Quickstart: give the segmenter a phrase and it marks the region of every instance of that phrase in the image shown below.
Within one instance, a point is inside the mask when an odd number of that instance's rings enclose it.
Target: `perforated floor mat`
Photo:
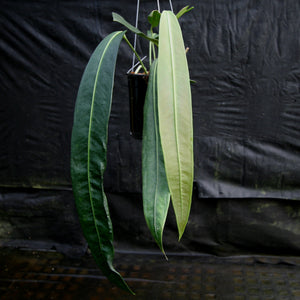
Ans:
[[[137,296],[132,296],[111,285],[101,273],[90,256],[74,259],[67,258],[57,252],[43,252],[0,249],[0,299],[4,300],[21,299],[74,299],[87,300],[130,299],[194,299],[267,300],[271,299],[282,300],[300,300],[300,258],[290,257],[231,257],[223,258],[211,256],[193,256],[169,255],[169,262],[159,255],[134,253],[116,253],[115,265],[130,286],[135,292]]]

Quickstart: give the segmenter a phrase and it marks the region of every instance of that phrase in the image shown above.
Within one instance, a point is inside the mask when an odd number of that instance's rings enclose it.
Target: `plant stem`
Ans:
[[[152,54],[153,44],[150,40],[149,45],[149,68],[151,68],[152,62]],[[153,35],[153,28],[151,25],[150,33],[151,31],[151,35]]]
[[[134,53],[139,61],[146,75],[147,73],[148,75],[148,72],[145,66],[140,57],[132,45],[127,38],[125,34],[124,37],[123,37],[126,42]]]
[[[155,46],[152,42],[152,46],[153,56],[155,60],[156,58],[156,53]]]
[[[149,64],[151,68],[152,60],[152,42],[149,42]]]

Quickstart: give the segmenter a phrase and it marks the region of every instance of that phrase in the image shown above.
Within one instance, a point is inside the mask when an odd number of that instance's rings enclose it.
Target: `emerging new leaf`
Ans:
[[[177,19],[181,18],[184,14],[192,10],[193,8],[194,10],[194,7],[186,6],[180,10],[176,15]]]

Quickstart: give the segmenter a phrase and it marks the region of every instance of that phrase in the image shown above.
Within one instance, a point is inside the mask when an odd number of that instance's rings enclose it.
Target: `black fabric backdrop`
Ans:
[[[198,82],[193,88],[194,128],[195,134],[195,179],[201,197],[265,197],[299,199],[300,161],[299,149],[300,145],[300,103],[299,83],[300,75],[300,1],[226,1],[209,1],[190,1],[196,8],[181,21],[186,45],[190,47],[188,58],[191,70],[191,77]],[[112,22],[111,11],[117,11],[134,24],[136,1],[5,1],[1,0],[0,53],[1,57],[0,84],[1,91],[0,176],[1,186],[41,186],[53,187],[70,185],[69,165],[70,139],[75,98],[81,75],[89,56],[99,41],[111,31],[122,28]],[[128,91],[125,74],[131,63],[131,54],[127,45],[123,44],[120,51],[110,130],[110,143],[106,186],[110,190],[121,192],[141,192],[140,159],[140,142],[129,137]],[[156,8],[156,1],[141,1],[141,18],[149,11]],[[174,0],[175,11],[187,3]],[[168,1],[161,1],[162,8],[168,8]],[[141,22],[141,27],[145,28],[145,23]],[[144,49],[143,43],[138,49]]]
[[[194,119],[195,168],[195,198],[199,203],[206,198],[214,205],[214,198],[227,199],[232,198],[234,203],[247,199],[268,198],[286,200],[300,200],[300,84],[300,0],[294,0],[202,0],[198,1],[173,1],[175,11],[188,4],[195,6],[194,10],[181,19],[186,46],[190,48],[188,54],[191,76],[197,83],[192,86]],[[7,193],[6,188],[26,188],[70,191],[71,185],[69,168],[70,154],[70,141],[74,107],[78,85],[89,56],[100,41],[109,33],[124,28],[112,22],[111,12],[115,11],[134,24],[136,9],[136,1],[130,0],[121,1],[79,0],[52,1],[20,0],[16,1],[0,0],[0,90],[1,94],[0,117],[0,185],[3,189],[2,196]],[[105,177],[105,187],[108,192],[118,194],[141,194],[141,142],[129,136],[129,105],[126,72],[130,68],[132,56],[127,45],[123,43],[119,52],[112,111],[109,127],[108,165]],[[148,12],[156,8],[156,1],[141,1],[140,19],[144,19]],[[137,48],[141,55],[147,55],[145,42],[138,42]],[[160,1],[162,8],[169,9],[168,1]],[[146,30],[146,21],[140,21],[139,28]],[[6,205],[2,205],[4,214]]]

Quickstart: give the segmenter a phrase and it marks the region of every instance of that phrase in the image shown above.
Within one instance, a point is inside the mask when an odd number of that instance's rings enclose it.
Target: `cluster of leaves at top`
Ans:
[[[129,292],[133,293],[120,275],[113,267],[114,250],[113,245],[113,233],[107,200],[103,185],[103,177],[106,165],[108,124],[110,115],[114,77],[117,55],[121,40],[124,39],[136,55],[140,62],[140,66],[149,77],[144,109],[143,143],[142,154],[143,198],[144,213],[147,224],[155,240],[164,254],[162,236],[171,197],[175,215],[180,239],[185,229],[189,216],[191,204],[194,165],[193,158],[193,131],[191,95],[189,73],[184,44],[181,30],[178,19],[194,7],[185,6],[177,15],[170,11],[153,11],[148,17],[151,27],[146,35],[117,14],[113,13],[113,19],[126,27],[131,31],[149,41],[149,72],[125,35],[126,31],[113,32],[101,41],[90,58],[83,75],[78,92],[75,109],[71,146],[71,173],[74,195],[77,209],[83,231],[94,259],[108,279]],[[160,27],[158,33],[153,32],[156,27]]]

